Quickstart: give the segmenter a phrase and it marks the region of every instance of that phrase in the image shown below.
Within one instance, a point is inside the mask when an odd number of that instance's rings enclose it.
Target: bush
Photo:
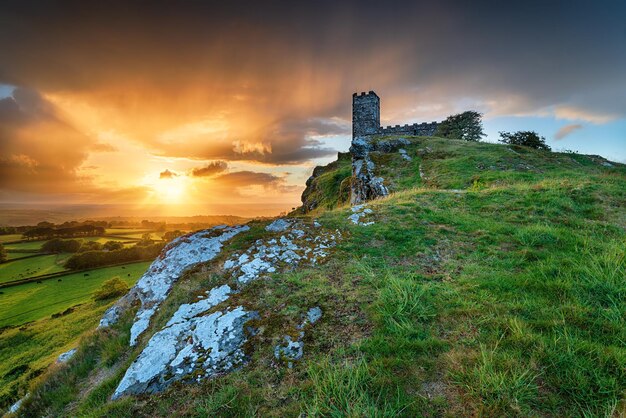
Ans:
[[[93,298],[95,301],[108,299],[121,296],[127,293],[129,289],[128,285],[122,280],[118,276],[104,282],[100,289],[93,293]]]
[[[86,241],[84,242],[83,242],[78,251],[78,252],[83,253],[83,252],[96,251],[102,250],[102,245],[99,243],[95,241]]]
[[[171,231],[165,232],[164,236],[163,234],[163,239],[167,242],[169,242],[185,234],[183,231],[178,230],[175,230]]]
[[[134,261],[149,260],[156,258],[164,246],[163,242],[147,246],[136,246],[110,251],[94,251],[80,252],[73,255],[65,262],[65,267],[74,270],[87,269],[97,267]]]
[[[545,150],[550,151],[551,149],[545,142],[545,138],[539,136],[536,132],[532,131],[518,131],[513,133],[507,132],[499,132],[501,138],[499,142],[511,145],[517,145],[524,146],[536,149]]]
[[[56,238],[51,240],[50,240],[43,244],[42,249],[44,252],[61,253],[65,252],[74,253],[78,251],[81,246],[81,242],[77,240],[65,240]]]
[[[6,261],[7,257],[7,254],[6,250],[2,244],[0,244],[0,262],[2,262]]]
[[[124,248],[124,244],[122,242],[116,241],[108,241],[103,245],[103,249],[108,251],[112,251],[117,250]]]
[[[476,111],[467,111],[460,114],[451,115],[438,125],[435,135],[443,138],[458,139],[470,141],[479,141],[486,134],[483,132],[482,119],[482,114]]]

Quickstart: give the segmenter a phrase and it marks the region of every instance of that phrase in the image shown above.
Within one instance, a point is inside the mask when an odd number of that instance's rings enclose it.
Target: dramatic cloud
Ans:
[[[95,144],[91,145],[90,149],[95,152],[114,152],[118,151],[118,149],[112,145],[107,143],[93,143]]]
[[[0,100],[0,188],[8,190],[41,193],[65,193],[77,188],[76,185],[81,179],[76,171],[85,159],[92,144],[91,139],[75,129],[61,118],[54,106],[35,91],[26,89],[15,89],[12,96]]]
[[[203,167],[199,167],[191,169],[191,177],[202,177],[211,176],[226,170],[228,166],[226,162],[222,161],[215,161]]]
[[[216,177],[217,182],[223,187],[230,188],[237,188],[255,186],[262,186],[267,189],[273,189],[285,192],[292,192],[298,189],[300,187],[286,185],[284,178],[272,174],[247,171],[238,171],[236,172],[227,173]]]
[[[160,179],[170,179],[178,176],[179,175],[173,172],[168,169],[166,169],[166,170],[160,173],[159,176]]]
[[[177,176],[176,182],[211,175],[206,181],[195,181],[218,192],[216,183],[249,180],[258,188],[271,187],[278,193],[294,185],[295,176],[236,174],[259,171],[291,171],[305,178],[315,159],[334,156],[337,136],[350,136],[350,100],[352,92],[374,90],[381,96],[383,124],[441,120],[447,115],[471,108],[484,112],[486,117],[535,115],[579,123],[602,124],[626,118],[626,31],[623,23],[626,3],[615,1],[592,7],[580,0],[505,2],[481,1],[395,2],[392,6],[378,2],[320,0],[315,2],[174,2],[157,0],[149,3],[120,1],[96,2],[35,2],[8,0],[0,4],[0,97],[6,96],[7,86],[20,86],[12,96],[0,100],[0,191],[31,193],[86,192],[154,186],[149,176],[165,166],[190,176]],[[190,171],[207,160],[227,162],[233,171]],[[160,187],[175,183],[162,181]]]
[[[583,125],[579,124],[570,124],[564,126],[558,130],[554,136],[555,140],[560,140],[564,138],[568,135],[575,131],[583,128]]]

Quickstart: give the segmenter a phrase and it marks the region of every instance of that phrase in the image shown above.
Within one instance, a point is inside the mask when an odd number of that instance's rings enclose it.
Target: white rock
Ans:
[[[170,326],[176,323],[182,322],[200,314],[201,313],[206,311],[224,301],[228,299],[232,290],[229,285],[222,285],[224,286],[217,287],[211,290],[207,298],[191,304],[182,304],[168,322],[166,326]]]
[[[265,230],[271,232],[280,232],[284,231],[289,228],[292,224],[292,220],[282,219],[282,218],[274,221],[270,224],[265,227]]]
[[[186,270],[197,264],[209,261],[216,257],[222,249],[223,243],[240,233],[249,230],[249,226],[239,226],[229,227],[221,225],[214,228],[179,237],[166,246],[159,257],[155,260],[133,288],[130,293],[140,301],[141,305],[136,315],[135,321],[131,328],[131,335],[130,342],[131,346],[135,345],[139,336],[148,328],[151,319],[158,307],[167,296],[172,286]],[[109,326],[118,320],[120,312],[120,305],[116,304],[106,312],[101,321],[100,326]]]
[[[61,354],[57,359],[57,363],[64,363],[68,361],[76,354],[77,350],[78,349],[74,348],[69,350],[68,351]]]
[[[17,401],[12,405],[11,406],[8,411],[9,413],[14,414],[18,412],[23,402],[29,398],[30,397],[30,393],[27,393],[25,396]]]
[[[246,322],[257,317],[256,313],[247,311],[240,306],[234,309],[191,318],[167,326],[152,336],[146,347],[126,372],[114,393],[112,399],[131,394],[152,393],[160,391],[173,382],[185,378],[198,369],[197,361],[201,362],[200,366],[204,372],[203,378],[230,371],[245,361],[243,344],[248,340],[243,329]],[[183,318],[182,314],[177,317]]]

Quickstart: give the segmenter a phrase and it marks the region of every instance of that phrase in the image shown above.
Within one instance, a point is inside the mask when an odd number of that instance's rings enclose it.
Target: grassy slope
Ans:
[[[0,283],[21,279],[33,276],[37,276],[45,274],[58,272],[66,270],[63,263],[71,254],[60,253],[62,254],[44,255],[0,264]],[[25,255],[23,252],[21,255]]]
[[[34,321],[66,309],[77,304],[89,301],[93,292],[99,288],[103,282],[117,275],[129,284],[133,284],[149,265],[149,262],[140,262],[122,266],[106,267],[88,272],[88,277],[83,272],[65,275],[54,279],[42,281],[42,283],[30,283],[2,289],[0,296],[0,327],[20,325],[24,323]]]
[[[305,191],[307,201],[312,202],[318,202],[317,206],[313,212],[316,213],[326,210],[333,209],[349,201],[350,194],[349,181],[352,174],[351,159],[344,155],[339,159],[323,167],[323,172],[318,176],[313,179],[307,191]],[[297,209],[296,213],[301,212]]]
[[[158,396],[107,401],[122,374],[121,369],[136,355],[116,343],[128,341],[128,320],[108,334],[98,332],[84,341],[81,352],[68,368],[49,373],[43,385],[36,386],[27,410],[34,415],[105,416],[294,416],[304,411],[310,416],[615,416],[625,412],[626,368],[626,288],[625,231],[626,171],[623,166],[607,168],[587,156],[545,153],[517,148],[431,139],[406,147],[414,161],[406,162],[396,154],[372,157],[387,164],[382,173],[395,195],[373,202],[375,224],[366,228],[348,223],[349,208],[345,207],[317,214],[323,226],[345,230],[346,239],[334,250],[332,259],[323,266],[274,275],[272,280],[254,282],[239,297],[269,320],[262,326],[283,328],[296,322],[309,306],[321,305],[324,319],[305,337],[305,358],[292,369],[274,366],[270,349],[276,341],[259,338],[249,365],[235,373],[197,385],[176,385]],[[221,280],[214,264],[190,274],[179,283],[150,332],[164,322],[178,304]],[[239,248],[263,235],[262,225],[255,225],[248,236],[238,236],[225,252]],[[109,372],[108,378],[88,389],[90,368]],[[121,360],[111,361],[113,351]],[[419,178],[420,165],[426,179]]]
[[[3,289],[0,295],[0,327],[13,326],[0,330],[0,402],[4,403],[15,396],[19,389],[27,387],[27,382],[39,374],[61,353],[76,346],[78,338],[85,333],[94,329],[104,311],[113,301],[95,302],[91,301],[91,295],[104,281],[116,276],[121,276],[131,287],[150,264],[143,262],[120,267],[103,268],[90,272],[90,276],[86,277],[79,273],[62,277],[61,283],[55,280],[29,284]],[[63,311],[63,315],[55,317],[50,316]],[[72,311],[65,311],[72,306]]]

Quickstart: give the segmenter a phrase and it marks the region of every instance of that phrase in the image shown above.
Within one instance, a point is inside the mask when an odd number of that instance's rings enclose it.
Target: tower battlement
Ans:
[[[381,127],[380,124],[380,97],[373,91],[367,92],[353,93],[352,98],[352,135],[353,139],[357,137],[366,137],[379,134],[390,134],[428,136],[432,136],[436,131],[438,126],[438,122],[424,123],[419,123]]]

